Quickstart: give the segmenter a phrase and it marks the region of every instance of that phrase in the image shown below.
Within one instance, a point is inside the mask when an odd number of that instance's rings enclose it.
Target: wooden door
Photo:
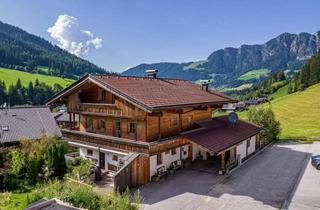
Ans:
[[[105,169],[105,153],[101,152],[99,154],[99,165],[101,169]]]

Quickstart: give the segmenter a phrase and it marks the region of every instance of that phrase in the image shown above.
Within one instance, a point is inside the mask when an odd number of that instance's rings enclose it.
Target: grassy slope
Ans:
[[[320,100],[319,94],[320,92],[320,84],[317,84],[301,92],[297,92],[292,94],[280,97],[263,106],[271,106],[275,114],[277,119],[280,121],[282,130],[280,138],[320,138],[320,106],[319,108]],[[240,118],[247,119],[246,112],[239,113]]]
[[[280,88],[275,92],[269,96],[269,99],[277,99],[281,97],[286,96],[288,94],[288,90],[289,84],[286,85]]]
[[[269,73],[271,71],[267,69],[256,69],[258,70],[253,70],[246,73],[240,76],[238,79],[239,80],[245,81],[253,79],[259,79],[259,77],[263,76]]]
[[[10,84],[15,84],[18,79],[19,78],[20,78],[23,86],[27,86],[31,80],[34,83],[37,78],[41,82],[43,82],[51,86],[56,83],[57,83],[65,87],[73,82],[73,80],[69,79],[65,79],[58,77],[51,76],[38,74],[34,74],[26,72],[9,69],[4,68],[0,68],[0,80],[4,80],[6,84],[7,88],[8,88]]]
[[[252,88],[252,83],[247,83],[249,84],[243,84],[237,87],[230,87],[224,88],[220,90],[221,92],[234,91],[239,91],[250,88],[251,86]]]

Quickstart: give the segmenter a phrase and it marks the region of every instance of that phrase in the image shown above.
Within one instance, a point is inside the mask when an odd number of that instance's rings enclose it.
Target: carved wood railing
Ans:
[[[96,115],[105,116],[124,117],[131,118],[136,117],[140,117],[144,116],[144,113],[141,111],[129,111],[131,110],[125,111],[118,108],[117,108],[116,104],[110,104],[92,103],[81,103],[76,106],[75,106],[74,110],[70,110],[77,113],[82,113]]]

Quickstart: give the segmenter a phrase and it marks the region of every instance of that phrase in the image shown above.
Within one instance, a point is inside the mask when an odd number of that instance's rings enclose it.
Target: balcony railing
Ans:
[[[104,116],[124,117],[128,117],[129,118],[143,116],[143,114],[141,111],[137,111],[137,112],[134,110],[125,111],[118,108],[117,108],[116,104],[111,104],[91,103],[82,103],[77,105],[76,105],[73,111],[79,113],[95,115]]]

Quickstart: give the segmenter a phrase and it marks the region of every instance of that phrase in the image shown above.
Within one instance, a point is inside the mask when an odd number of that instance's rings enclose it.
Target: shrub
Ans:
[[[70,166],[70,171],[68,175],[68,176],[79,181],[84,180],[88,182],[89,182],[89,178],[91,173],[92,163],[92,162],[90,159],[78,158],[76,162],[77,164],[78,165],[73,164],[73,166]]]
[[[71,204],[76,207],[84,208],[89,209],[95,209],[93,210],[99,209],[100,200],[99,202],[100,197],[93,192],[92,188],[84,185],[72,183],[70,182],[52,181],[47,185],[42,185],[32,192],[29,197],[29,203],[35,202],[45,197],[48,199],[57,198],[63,201]]]
[[[25,170],[26,168],[26,157],[24,153],[19,149],[16,149],[11,152],[12,160],[11,162],[12,166],[12,173],[16,175],[17,176],[21,175]]]
[[[134,194],[134,198],[130,196],[130,191],[127,189],[122,195],[115,191],[107,196],[106,198],[101,200],[101,205],[100,203],[101,209],[110,210],[115,210],[113,209],[122,210],[138,210],[139,208],[139,204],[141,203],[141,199],[139,191],[137,192],[139,193]],[[134,203],[133,205],[131,202],[131,201]]]
[[[41,175],[42,173],[42,167],[44,164],[44,158],[38,157],[32,157],[28,162],[28,166],[26,176],[27,179],[29,184],[34,185],[38,183],[36,182],[39,182],[43,176]]]
[[[270,107],[266,109],[262,108],[263,107],[255,108],[257,107],[253,107],[249,109],[248,116],[249,121],[250,121],[262,127],[263,129],[261,132],[261,136],[266,142],[267,143],[277,140],[281,130],[280,126],[280,122],[276,120],[273,112],[271,108]]]
[[[3,174],[4,176],[3,180],[3,184],[4,190],[9,191],[17,190],[19,188],[20,184],[20,182],[16,174],[8,172],[7,172]]]
[[[65,149],[63,144],[56,143],[51,145],[50,145],[47,151],[46,162],[49,173],[52,178],[57,178],[61,179],[63,178],[65,173],[66,173],[66,163],[64,155],[65,155]]]

